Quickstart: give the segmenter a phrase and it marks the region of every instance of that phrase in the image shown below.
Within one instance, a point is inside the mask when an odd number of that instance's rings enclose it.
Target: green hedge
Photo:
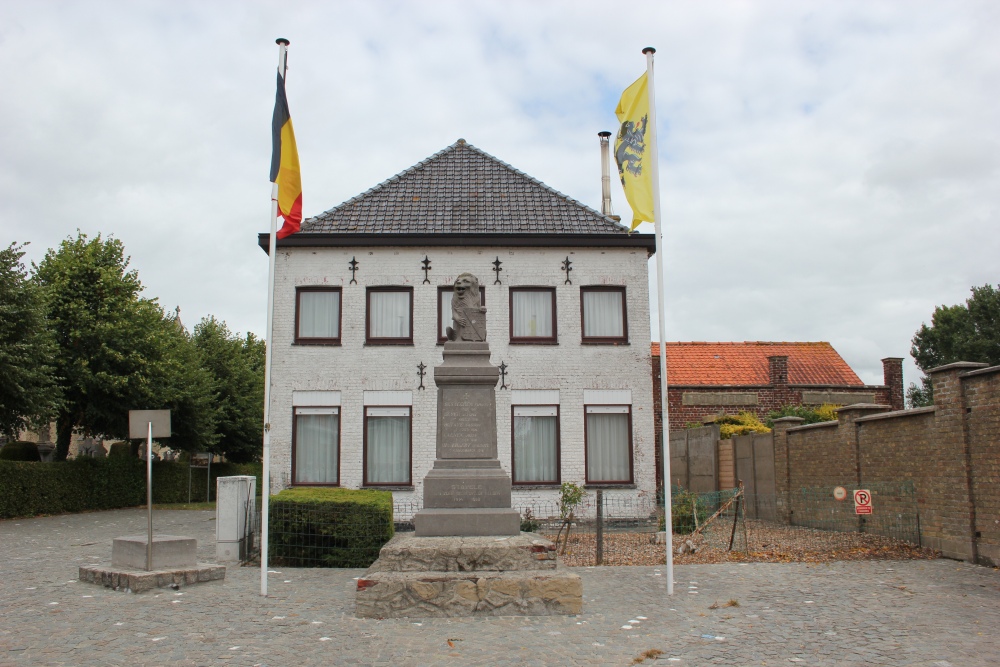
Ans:
[[[56,463],[0,461],[0,519],[131,507],[146,503],[146,479],[145,462],[136,459],[117,457],[103,459],[85,458]],[[162,503],[188,502],[188,470],[186,464],[175,462],[153,462],[153,502]],[[258,494],[261,490],[261,464],[237,464],[225,463],[212,465],[212,495],[214,499],[215,479],[220,476],[256,475]],[[205,470],[195,468],[192,472],[192,502],[204,501],[206,489]]]
[[[269,547],[272,564],[293,567],[367,567],[377,560],[381,547],[392,538],[394,532],[392,494],[386,491],[331,488],[299,488],[284,490],[271,498],[269,514]]]
[[[11,441],[0,447],[0,460],[19,461],[40,461],[40,454],[36,443],[21,441]]]

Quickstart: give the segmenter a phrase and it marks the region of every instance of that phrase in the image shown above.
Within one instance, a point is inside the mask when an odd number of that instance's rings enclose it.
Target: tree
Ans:
[[[37,285],[28,278],[27,271],[21,260],[24,245],[13,244],[0,251],[0,379],[0,433],[15,441],[21,429],[44,426],[56,414],[60,401],[60,392],[54,376],[54,360],[57,350],[53,336],[47,325],[43,296]]]
[[[1000,284],[996,288],[987,284],[980,287],[971,287],[972,295],[964,305],[940,306],[934,310],[930,327],[923,323],[912,339],[911,353],[920,369],[925,372],[934,367],[959,361],[983,362],[992,365],[1000,365]],[[931,384],[924,376],[921,388],[912,382],[907,392],[908,403],[914,407],[932,402]]]
[[[219,435],[218,449],[232,462],[241,463],[260,459],[262,447],[264,368],[264,343],[249,332],[244,339],[230,332],[225,322],[209,316],[194,327],[193,340],[199,352],[202,366],[211,375],[216,396],[216,428]]]
[[[122,242],[115,239],[89,238],[79,231],[76,238],[66,238],[57,249],[50,249],[33,273],[45,295],[47,311],[59,350],[55,365],[64,400],[57,416],[57,447],[54,460],[65,460],[74,429],[114,438],[127,438],[128,409],[172,409],[172,447],[199,449],[213,446],[214,424],[210,378],[202,372],[194,346],[175,320],[166,317],[156,300],[141,297],[143,288],[136,271],[129,269]]]

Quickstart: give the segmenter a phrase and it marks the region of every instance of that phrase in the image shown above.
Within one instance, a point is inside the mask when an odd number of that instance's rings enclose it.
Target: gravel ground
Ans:
[[[697,552],[677,555],[677,549],[688,540],[688,536],[674,535],[674,564],[702,564],[740,562],[812,563],[857,560],[900,560],[937,558],[939,554],[929,549],[923,549],[894,539],[872,534],[833,532],[795,526],[787,526],[747,520],[747,534],[750,549],[742,550],[741,530],[737,532],[736,547],[731,553],[727,549],[732,527],[720,525],[693,539]],[[664,546],[653,543],[654,533],[604,533],[604,566],[657,565],[665,563]],[[561,560],[567,566],[588,566],[595,564],[595,533],[572,532]],[[545,535],[549,539],[555,540],[556,535]]]

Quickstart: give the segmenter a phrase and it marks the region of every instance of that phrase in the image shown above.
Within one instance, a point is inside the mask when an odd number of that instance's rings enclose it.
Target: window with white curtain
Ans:
[[[310,343],[339,344],[341,337],[340,331],[341,319],[341,288],[299,287],[296,291],[296,343]]]
[[[559,443],[558,406],[531,405],[531,406],[513,406],[513,483],[518,484],[558,484],[560,479],[559,472]]]
[[[627,324],[624,287],[581,287],[582,337],[584,342],[598,342],[614,343],[627,342]]]
[[[367,318],[367,344],[378,344],[412,343],[412,288],[369,288],[367,294],[368,301]]]
[[[556,292],[554,288],[510,288],[510,342],[556,342],[557,338],[556,317],[555,319]]]
[[[295,407],[294,412],[293,439],[293,483],[307,485],[339,485],[340,421],[340,407]]]
[[[447,341],[446,331],[448,327],[452,327],[452,312],[451,305],[453,294],[453,286],[442,286],[438,288],[438,342],[443,343]],[[481,305],[486,306],[485,287],[480,286]]]
[[[615,405],[613,406],[586,406],[585,411],[586,467],[586,483],[632,483],[631,410],[629,405]]]
[[[411,485],[411,407],[377,407],[371,406],[365,408],[365,450],[364,455],[365,485]]]

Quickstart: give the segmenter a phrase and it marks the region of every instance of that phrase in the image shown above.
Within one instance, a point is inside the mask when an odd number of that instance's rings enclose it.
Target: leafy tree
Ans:
[[[45,293],[48,315],[59,349],[55,365],[64,400],[57,416],[57,447],[54,460],[65,460],[74,429],[115,438],[127,438],[128,409],[172,409],[173,447],[191,449],[210,448],[214,443],[214,421],[210,377],[202,371],[195,348],[175,320],[166,317],[156,300],[140,297],[143,289],[136,270],[129,270],[123,244],[116,239],[89,238],[81,232],[64,240],[57,249],[50,249],[34,272],[34,277]]]
[[[193,340],[199,352],[202,366],[211,376],[216,397],[216,426],[219,436],[218,448],[231,462],[242,463],[258,460],[262,452],[262,441],[264,377],[264,343],[249,332],[244,339],[232,333],[224,322],[209,316],[194,327]]]
[[[1000,285],[996,288],[988,284],[971,288],[972,295],[965,303],[952,306],[938,306],[932,315],[931,326],[923,323],[912,339],[911,353],[918,367],[924,372],[938,366],[959,361],[983,362],[992,365],[1000,365]],[[907,392],[907,398],[912,408],[930,404],[933,399],[929,380],[925,376],[919,387],[912,382]]]
[[[28,278],[26,269],[22,263],[23,245],[13,244],[0,251],[0,379],[0,433],[15,441],[20,430],[45,424],[55,415],[60,403],[60,392],[55,380],[53,363],[57,352],[55,341],[47,326],[43,296],[37,285]]]

